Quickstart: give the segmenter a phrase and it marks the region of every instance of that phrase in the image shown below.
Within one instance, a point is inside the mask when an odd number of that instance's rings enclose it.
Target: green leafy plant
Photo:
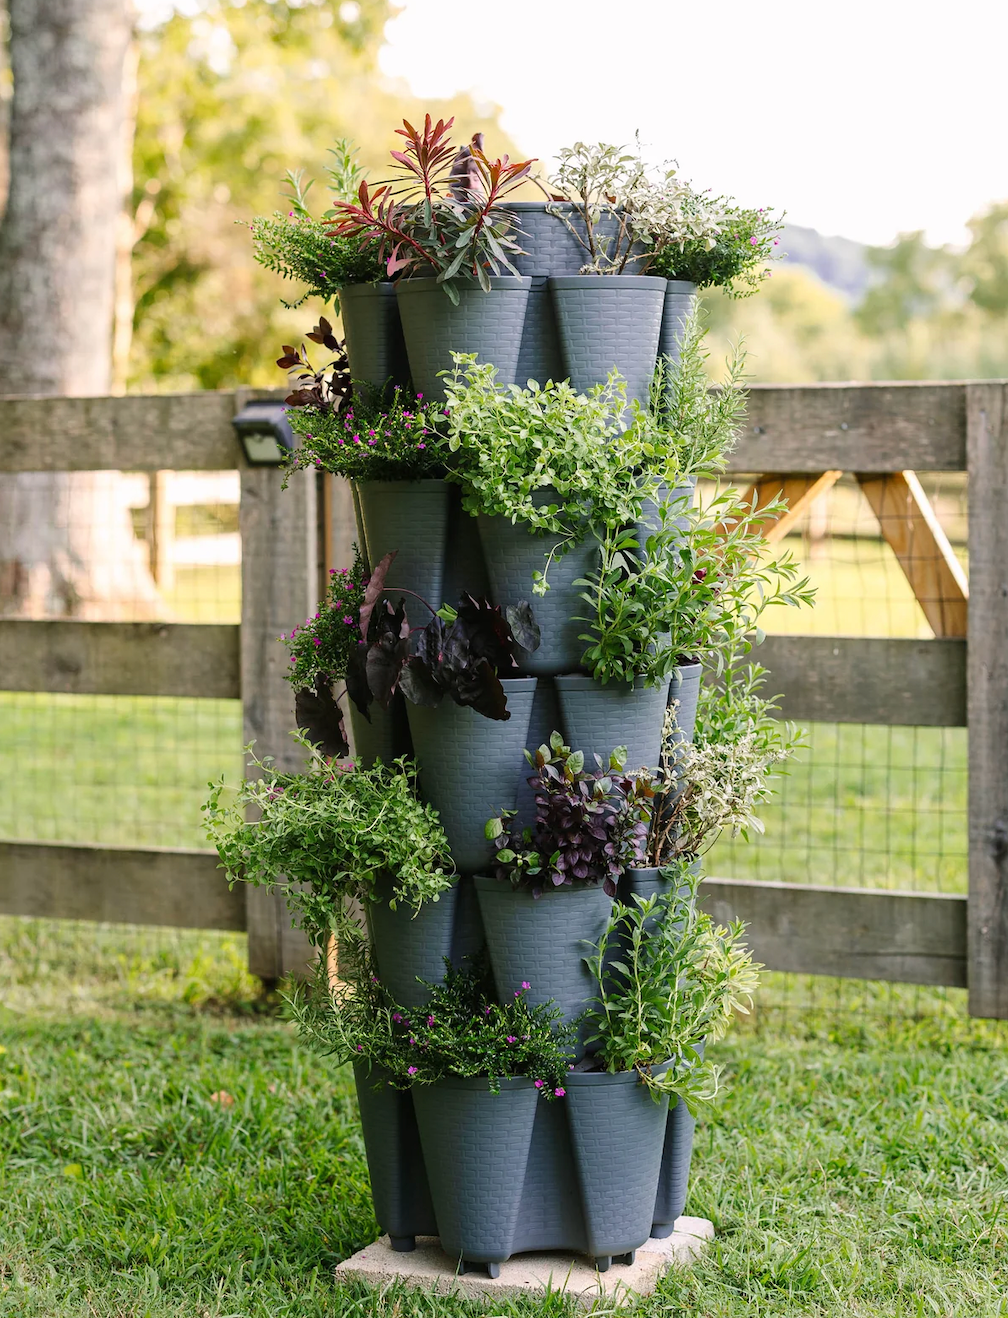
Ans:
[[[577,394],[567,381],[504,386],[497,384],[495,367],[477,362],[474,354],[453,353],[453,369],[446,373],[445,431],[452,461],[448,476],[463,488],[463,507],[470,513],[505,517],[553,540],[542,573],[536,573],[535,593],[543,594],[548,587],[545,577],[550,560],[590,533],[623,526],[640,516],[644,498],[655,489],[657,479],[644,473],[652,424],[648,413],[633,405],[630,424],[624,429],[620,422],[626,404],[625,383],[616,371],[586,394]]]
[[[498,1004],[486,956],[456,971],[447,961],[444,983],[427,986],[430,996],[424,1008],[410,1009],[397,1005],[379,983],[362,934],[346,930],[340,938],[340,979],[334,980],[323,957],[311,987],[295,989],[288,1001],[302,1039],[317,1051],[340,1062],[362,1061],[382,1069],[389,1083],[399,1088],[432,1083],[447,1077],[487,1077],[491,1089],[497,1093],[503,1078],[524,1076],[533,1079],[545,1099],[563,1098],[565,1078],[574,1052],[574,1034],[552,1003],[530,1007],[526,1000],[527,982],[505,1004]]]
[[[355,161],[355,152],[348,139],[339,139],[330,151],[332,160],[325,172],[330,194],[330,206],[319,220],[314,217],[308,205],[308,195],[315,181],[303,182],[303,170],[288,171],[285,180],[288,210],[254,218],[250,225],[255,259],[261,265],[286,279],[303,284],[306,290],[293,302],[282,303],[293,310],[313,296],[327,302],[335,298],[341,285],[380,281],[385,272],[378,245],[333,235],[330,230],[336,202],[350,200],[356,193],[363,175]]]
[[[641,862],[648,833],[654,787],[647,773],[625,773],[626,747],[613,749],[606,767],[596,755],[596,769],[585,770],[585,756],[565,745],[561,733],[554,731],[548,744],[525,756],[536,772],[528,780],[534,791],[536,810],[535,827],[517,832],[512,810],[486,822],[486,837],[495,843],[495,874],[498,879],[531,888],[534,898],[547,889],[580,882],[601,883],[608,895],[615,896],[618,877],[626,866]]]
[[[794,724],[775,717],[779,698],[763,695],[768,672],[757,664],[729,664],[720,681],[701,686],[693,744],[676,741],[674,709],[667,716],[663,740],[662,777],[673,786],[655,799],[647,847],[649,863],[660,866],[694,858],[708,851],[725,829],[748,839],[749,831],[762,834],[765,828],[756,811],[774,793],[772,778],[804,742],[804,733]]]
[[[374,900],[374,885],[380,874],[392,874],[394,883],[391,907],[403,903],[417,911],[423,902],[436,899],[453,884],[449,847],[435,810],[417,799],[414,768],[406,759],[366,770],[318,761],[303,773],[283,772],[252,755],[259,777],[245,780],[234,798],[227,800],[224,778],[215,783],[203,810],[208,836],[215,846],[230,885],[240,880],[269,889],[288,880],[287,901],[313,943],[322,948],[345,916],[350,900]],[[253,821],[244,817],[250,808],[259,814]]]
[[[685,511],[668,500],[659,509],[659,527],[641,544],[634,528],[608,531],[602,543],[599,571],[577,582],[589,611],[581,617],[589,629],[580,635],[587,645],[581,662],[599,682],[632,681],[639,677],[652,685],[661,682],[682,662],[700,660],[722,671],[728,657],[764,639],[758,624],[764,609],[777,603],[796,607],[813,602],[815,592],[789,552],[767,561],[762,529],[765,519],[778,517],[787,506],[778,500],[759,508],[730,492],[714,496],[708,503]]]
[[[654,430],[648,438],[648,459],[653,468],[678,473],[680,478],[723,472],[728,456],[736,446],[746,406],[745,374],[746,356],[742,342],[736,344],[726,362],[724,381],[712,389],[707,369],[708,354],[705,348],[707,328],[698,305],[684,322],[678,360],[663,356],[657,363],[650,399]]]
[[[405,121],[397,133],[405,139],[405,150],[391,152],[396,172],[394,179],[372,186],[362,180],[355,201],[338,201],[334,208],[333,236],[379,248],[389,279],[416,268],[432,268],[453,303],[458,303],[457,280],[477,281],[485,291],[490,291],[490,276],[506,271],[517,274],[511,258],[522,251],[512,234],[515,222],[500,203],[530,174],[532,161],[511,162],[507,156],[490,161],[477,139],[457,153],[448,134],[454,120],[433,122],[428,114],[422,131]]]
[[[279,639],[287,644],[290,650],[290,666],[284,677],[297,689],[313,686],[319,676],[330,682],[345,680],[350,657],[359,642],[359,611],[364,599],[369,574],[359,550],[355,543],[353,567],[349,569],[331,569],[326,597],[317,612],[289,634],[282,633]]]
[[[396,386],[387,399],[357,385],[345,407],[339,411],[311,406],[291,410],[288,420],[302,442],[289,464],[290,469],[313,467],[359,481],[381,480],[386,481],[415,480],[445,475],[445,443],[434,427],[433,419],[422,398]]]
[[[725,929],[696,907],[694,889],[700,878],[692,876],[689,895],[635,896],[630,906],[616,905],[594,954],[586,960],[599,985],[598,996],[586,1012],[587,1042],[596,1044],[598,1064],[609,1073],[635,1071],[657,1101],[664,1092],[681,1098],[692,1113],[713,1101],[719,1090],[719,1070],[701,1055],[701,1046],[715,1042],[726,1033],[736,1012],[748,1013],[758,981],[758,969],[743,941],[744,925],[740,920]]]
[[[630,268],[635,272],[647,271],[652,259],[651,251],[659,242],[713,244],[718,231],[710,205],[678,176],[675,166],[668,162],[656,173],[648,169],[639,152],[615,144],[578,142],[559,151],[557,168],[547,183],[551,194],[574,202],[580,224],[573,223],[563,207],[551,207],[585,249],[584,273],[623,274]]]
[[[716,234],[711,241],[691,235],[660,234],[649,264],[649,272],[671,279],[691,281],[701,288],[712,286],[722,287],[730,298],[739,298],[753,295],[770,272],[768,263],[778,258],[779,236],[784,217],[764,208],[753,209],[738,206],[725,197],[703,204],[713,212]]]

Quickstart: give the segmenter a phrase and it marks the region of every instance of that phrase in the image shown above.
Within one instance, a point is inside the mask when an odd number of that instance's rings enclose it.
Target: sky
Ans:
[[[501,106],[501,122],[524,152],[546,160],[574,140],[629,142],[639,129],[647,157],[656,163],[672,158],[694,185],[735,196],[741,203],[786,209],[789,221],[876,245],[892,241],[899,232],[924,228],[930,243],[963,243],[968,218],[995,200],[1008,200],[1008,0],[772,0],[512,0],[399,0],[401,12],[388,23],[380,63],[385,75],[405,79],[420,98],[470,90],[478,100]]]

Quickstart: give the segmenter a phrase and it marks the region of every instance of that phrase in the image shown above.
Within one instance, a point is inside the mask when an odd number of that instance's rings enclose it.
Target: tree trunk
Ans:
[[[9,191],[0,233],[0,393],[91,395],[109,392],[117,235],[125,188],[124,149],[130,118],[127,57],[132,37],[132,0],[9,0],[13,96],[10,104]],[[60,614],[84,617],[148,616],[158,610],[158,597],[121,494],[118,472],[0,476],[0,612],[25,616]]]

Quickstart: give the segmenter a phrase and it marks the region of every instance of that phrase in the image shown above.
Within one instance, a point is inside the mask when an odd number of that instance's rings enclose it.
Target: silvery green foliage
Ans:
[[[718,234],[717,209],[678,175],[676,167],[668,161],[656,171],[649,171],[638,150],[607,143],[577,143],[559,150],[557,170],[547,181],[550,189],[575,203],[585,231],[573,224],[559,207],[554,210],[586,248],[585,273],[645,272],[653,249],[663,245],[692,243],[713,247]],[[602,226],[603,217],[616,219],[614,225]],[[645,250],[634,252],[635,242]]]
[[[680,1097],[692,1113],[713,1101],[719,1090],[719,1070],[700,1054],[701,1045],[723,1038],[736,1012],[748,1013],[758,981],[758,969],[743,941],[744,926],[740,920],[725,929],[696,907],[695,888],[700,878],[677,868],[672,892],[666,896],[634,897],[631,906],[615,903],[608,925],[593,955],[585,960],[599,984],[599,995],[587,1010],[588,1042],[598,1044],[597,1058],[611,1074],[635,1070],[656,1101],[665,1093]]]
[[[667,713],[663,741],[663,771],[676,787],[655,805],[648,848],[651,864],[666,864],[678,857],[692,858],[709,850],[724,830],[747,838],[750,832],[763,834],[764,826],[756,811],[774,794],[773,776],[804,742],[804,731],[773,716],[778,700],[761,695],[768,672],[757,664],[728,667],[720,683],[701,687],[694,744],[674,742],[675,710]]]

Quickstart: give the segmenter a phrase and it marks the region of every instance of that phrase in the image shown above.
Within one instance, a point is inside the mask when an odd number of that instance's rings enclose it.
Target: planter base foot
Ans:
[[[613,1262],[619,1265],[625,1265],[630,1266],[635,1262],[636,1256],[636,1249],[618,1256],[613,1256]]]
[[[462,1259],[459,1268],[460,1275],[466,1275],[472,1273],[482,1274],[492,1279],[499,1278],[501,1266],[499,1262],[478,1262]]]
[[[596,1270],[600,1273],[608,1272],[613,1262],[612,1256],[598,1256],[594,1259]]]
[[[415,1236],[394,1236],[390,1235],[389,1239],[392,1250],[397,1253],[409,1253],[414,1251],[416,1247],[416,1240]]]
[[[665,1239],[672,1235],[675,1230],[675,1223],[667,1223],[663,1224],[653,1223],[651,1230],[651,1239]]]

